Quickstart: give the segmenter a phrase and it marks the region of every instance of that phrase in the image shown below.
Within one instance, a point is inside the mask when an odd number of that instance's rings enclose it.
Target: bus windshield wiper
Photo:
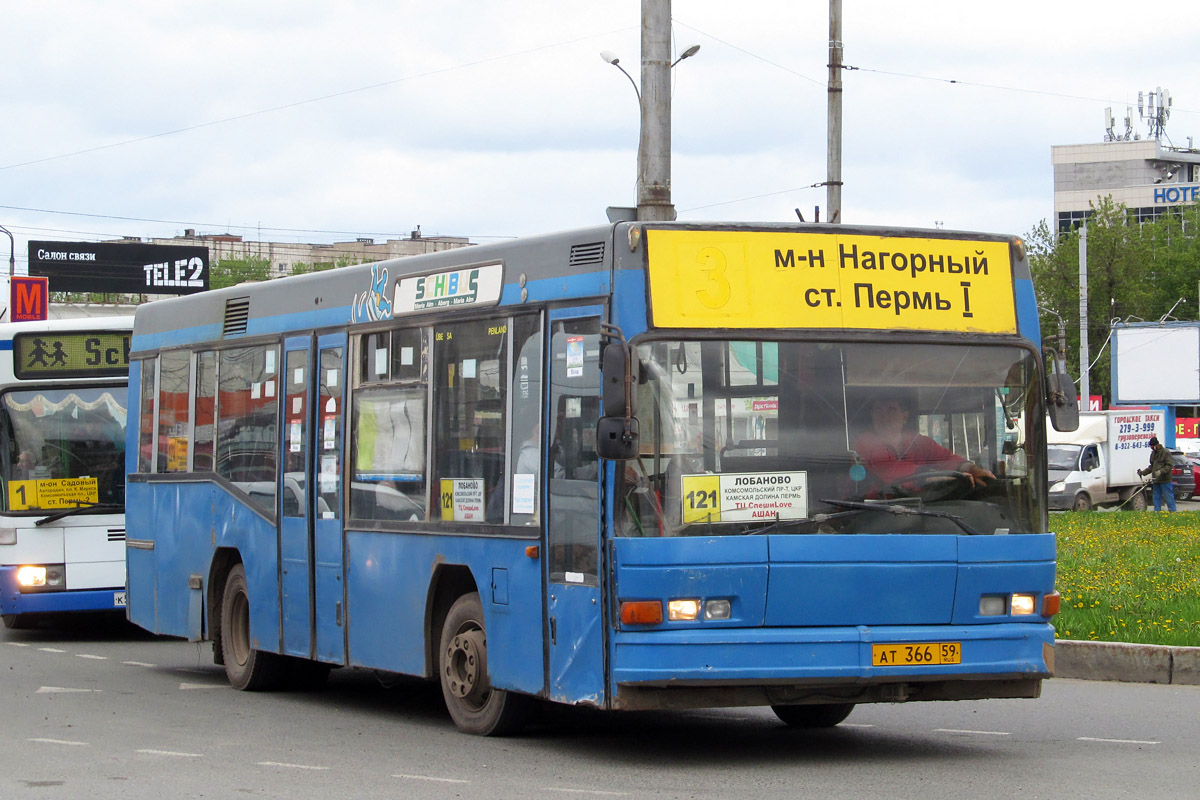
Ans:
[[[114,512],[124,512],[125,509],[123,504],[108,503],[90,503],[75,506],[75,507],[56,512],[40,519],[35,522],[35,526],[40,526],[86,511],[92,511],[96,510]]]
[[[984,535],[970,526],[959,516],[945,512],[937,511],[899,504],[883,503],[872,503],[844,500],[822,499],[821,502],[838,507],[852,509],[859,511],[881,511],[897,515],[907,515],[944,518],[949,520],[969,535]]]

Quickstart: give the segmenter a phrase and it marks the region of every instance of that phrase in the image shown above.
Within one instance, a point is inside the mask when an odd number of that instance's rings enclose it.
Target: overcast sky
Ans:
[[[598,55],[608,49],[638,78],[640,3],[636,0],[521,0],[409,2],[402,0],[212,0],[208,2],[41,0],[7,4],[4,14],[4,77],[0,100],[0,222],[16,234],[18,272],[24,271],[26,239],[96,240],[118,236],[173,236],[187,228],[272,241],[329,242],[363,236],[456,235],[478,242],[602,223],[606,205],[634,205],[639,108],[631,83]],[[1138,92],[1168,88],[1176,101],[1166,132],[1176,146],[1200,135],[1200,66],[1195,39],[1200,17],[1195,0],[1052,0],[981,3],[958,0],[844,0],[845,84],[843,222],[1026,233],[1052,214],[1051,145],[1102,141],[1106,106],[1120,119],[1132,104],[1136,133],[1147,132],[1136,111]],[[824,0],[674,0],[676,51],[699,43],[700,53],[674,68],[672,197],[681,220],[791,221],[825,203],[826,154],[827,4]]]

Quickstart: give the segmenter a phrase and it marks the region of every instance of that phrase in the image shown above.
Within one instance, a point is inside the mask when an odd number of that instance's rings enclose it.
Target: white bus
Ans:
[[[45,614],[125,609],[125,437],[131,316],[0,324],[0,616],[7,627],[19,628]]]

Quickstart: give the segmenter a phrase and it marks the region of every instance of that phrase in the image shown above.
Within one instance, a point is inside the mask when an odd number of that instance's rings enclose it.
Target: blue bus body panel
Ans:
[[[1054,642],[1054,628],[1047,622],[1028,623],[998,623],[974,626],[873,626],[796,629],[763,628],[753,629],[714,627],[710,630],[622,631],[614,636],[613,684],[677,684],[685,681],[693,685],[745,682],[793,683],[834,679],[851,681],[908,677],[968,676],[977,677],[1051,677],[1045,661],[1045,649]],[[872,667],[872,644],[942,642],[961,641],[963,657],[960,665]]]
[[[430,583],[439,564],[468,566],[478,587],[488,633],[488,670],[492,683],[499,688],[534,693],[541,692],[544,681],[541,610],[540,562],[524,554],[531,540],[521,539],[440,535],[414,535],[347,530],[347,604],[350,665],[418,675],[425,675],[425,614],[413,610],[428,608]]]
[[[770,626],[832,626],[847,625],[948,624],[951,619],[955,588],[958,537],[943,535],[918,535],[800,536],[770,535],[769,540],[770,577],[765,625]]]
[[[1041,348],[1041,332],[1036,297],[1032,280],[1027,279],[1015,278],[1014,285],[1016,308],[1019,334],[1030,341],[1040,352]]]
[[[189,614],[189,578],[197,574],[207,588],[214,554],[217,548],[237,549],[245,569],[250,599],[250,636],[253,647],[277,653],[280,649],[278,585],[279,568],[276,526],[213,481],[174,482],[130,482],[129,503],[142,502],[149,512],[127,517],[128,538],[156,543],[154,550],[128,550],[127,566],[132,621],[159,634],[188,637],[193,634]],[[208,619],[206,628],[211,631],[212,621]]]
[[[648,684],[671,680],[716,685],[749,681],[800,681],[831,678],[877,679],[896,675],[1049,676],[1044,646],[1053,644],[1053,628],[1045,618],[982,617],[979,612],[981,595],[1026,592],[1040,596],[1053,591],[1055,542],[1053,534],[983,536],[866,534],[857,536],[787,535],[652,539],[622,538],[613,540],[616,601],[690,598],[731,600],[731,618],[624,627],[613,634],[611,684]],[[962,642],[962,663],[934,666],[872,666],[872,643]]]

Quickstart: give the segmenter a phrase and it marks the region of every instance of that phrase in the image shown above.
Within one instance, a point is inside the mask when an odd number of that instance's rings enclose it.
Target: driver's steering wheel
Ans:
[[[950,470],[935,470],[912,475],[885,488],[882,493],[885,496],[890,494],[908,497],[915,497],[925,502],[933,502],[966,496],[974,487],[974,481],[968,473]]]

